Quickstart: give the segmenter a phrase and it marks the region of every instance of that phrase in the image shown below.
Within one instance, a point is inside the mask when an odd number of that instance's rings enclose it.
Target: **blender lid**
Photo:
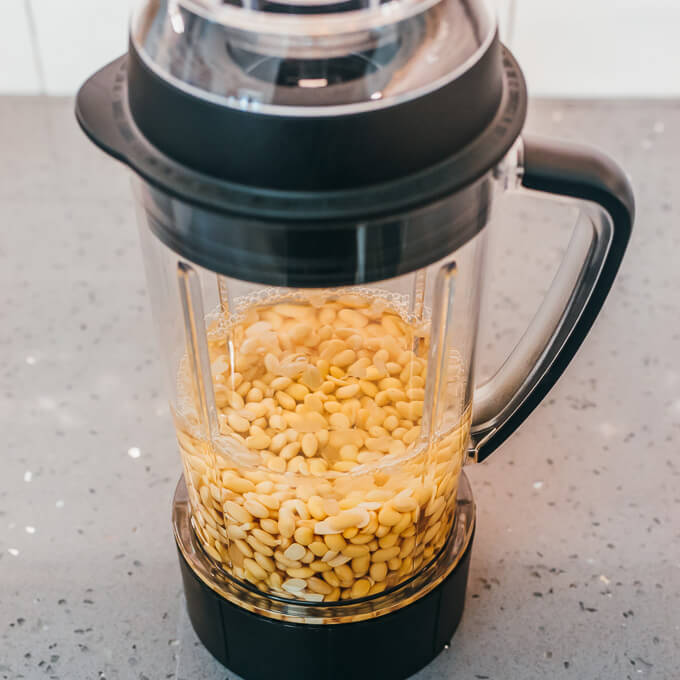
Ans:
[[[499,161],[520,132],[526,111],[522,74],[499,42],[495,21],[482,0],[197,0],[145,0],[132,16],[128,57],[97,72],[82,88],[77,101],[78,120],[93,140],[153,183],[188,200],[215,205],[226,186],[230,197],[225,203],[235,212],[255,210],[250,192],[256,191],[261,216],[271,211],[277,196],[322,203],[339,207],[338,192],[353,191],[413,177],[448,160],[482,138],[473,158],[442,181],[450,188],[473,181]],[[427,200],[434,185],[420,179],[407,195],[417,204]],[[213,182],[221,184],[207,192],[195,187]],[[345,206],[345,212],[361,207],[361,201]]]
[[[362,5],[365,0],[245,0],[247,6],[212,0],[147,0],[133,17],[129,52],[87,80],[77,96],[76,115],[83,129],[98,146],[125,163],[144,180],[139,197],[152,232],[174,251],[211,271],[262,284],[311,287],[338,286],[381,280],[422,268],[450,254],[485,227],[493,198],[491,172],[518,138],[526,116],[526,86],[517,62],[500,42],[493,19],[480,0],[393,0]]]

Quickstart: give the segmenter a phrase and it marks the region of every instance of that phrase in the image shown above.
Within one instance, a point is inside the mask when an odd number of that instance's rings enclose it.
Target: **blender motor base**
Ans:
[[[284,622],[252,613],[223,598],[197,577],[180,550],[179,555],[189,618],[201,642],[226,668],[248,680],[270,680],[275,677],[284,680],[383,680],[400,680],[413,674],[426,665],[441,652],[454,634],[463,612],[473,535],[456,566],[440,584],[417,600],[393,612],[372,619],[342,624],[309,624]]]

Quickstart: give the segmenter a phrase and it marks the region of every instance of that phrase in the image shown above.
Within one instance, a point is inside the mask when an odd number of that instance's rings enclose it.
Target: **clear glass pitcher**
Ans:
[[[629,239],[634,203],[626,175],[599,151],[521,136],[527,95],[519,66],[499,41],[493,18],[482,3],[457,0],[373,3],[274,2],[242,5],[200,0],[144,3],[133,19],[129,56],[102,69],[80,92],[77,111],[82,126],[95,142],[132,167],[147,277],[167,375],[194,531],[216,572],[285,605],[362,601],[397,588],[432,564],[452,534],[461,469],[467,461],[484,459],[517,428],[553,385],[582,342],[607,295]],[[518,345],[490,381],[475,385],[474,366],[488,224],[502,221],[502,198],[535,191],[574,201],[582,209],[568,250],[550,291]]]
[[[317,602],[364,598],[401,584],[434,559],[451,533],[459,475],[468,458],[483,459],[514,429],[546,392],[575,350],[603,300],[628,234],[619,235],[610,214],[592,203],[585,205],[563,264],[549,294],[517,348],[490,381],[474,388],[474,355],[484,269],[486,222],[461,246],[431,265],[384,280],[321,288],[287,287],[257,284],[220,274],[182,257],[165,244],[160,225],[188,208],[179,201],[162,197],[141,179],[135,185],[150,294],[159,325],[172,397],[172,405],[193,516],[193,526],[204,550],[226,573],[279,597]],[[500,193],[525,191],[519,184],[546,179],[519,161],[520,144],[480,182],[477,191],[498,202]],[[531,151],[540,163],[547,147],[531,144]],[[356,267],[372,251],[357,252]],[[572,158],[575,152],[563,150],[556,158]]]
[[[196,532],[206,552],[230,574],[279,595],[318,602],[365,597],[400,583],[433,558],[451,533],[458,478],[467,453],[472,409],[472,366],[485,238],[483,232],[437,264],[384,281],[329,288],[295,288],[258,285],[216,274],[177,256],[148,230],[145,186],[136,185],[153,308],[159,310],[170,381],[174,387],[172,403]]]

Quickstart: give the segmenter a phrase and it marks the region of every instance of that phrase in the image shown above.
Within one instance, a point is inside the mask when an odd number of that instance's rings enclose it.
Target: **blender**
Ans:
[[[404,678],[425,665],[447,645],[462,615],[475,523],[474,499],[463,465],[487,458],[539,404],[579,348],[608,294],[627,245],[635,206],[627,177],[613,161],[596,150],[522,135],[528,97],[521,69],[499,38],[494,17],[480,0],[232,0],[144,0],[132,15],[128,53],[91,77],[77,94],[77,121],[94,143],[132,169],[144,262],[183,469],[171,510],[189,617],[200,639],[217,659],[244,678]],[[491,380],[475,385],[474,361],[489,223],[501,219],[502,196],[541,193],[580,208],[573,235],[552,286],[524,335]]]

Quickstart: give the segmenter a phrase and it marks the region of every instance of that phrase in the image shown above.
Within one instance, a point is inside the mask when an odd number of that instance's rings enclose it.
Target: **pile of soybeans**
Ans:
[[[208,335],[214,394],[218,412],[220,435],[212,440],[201,434],[196,409],[177,415],[177,429],[192,509],[193,526],[204,549],[225,571],[265,592],[309,602],[355,599],[377,594],[405,580],[434,557],[447,540],[452,525],[458,480],[469,433],[469,408],[459,414],[456,427],[424,439],[420,435],[427,375],[428,328],[409,323],[383,299],[345,295],[316,303],[283,302],[251,307],[230,325],[213,324]],[[191,378],[185,365],[180,372],[179,384],[190,385]]]

